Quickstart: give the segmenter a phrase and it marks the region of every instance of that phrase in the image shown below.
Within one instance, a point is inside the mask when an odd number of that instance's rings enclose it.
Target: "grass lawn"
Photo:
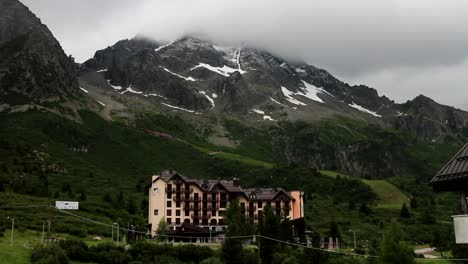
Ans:
[[[359,179],[364,183],[370,186],[375,193],[376,193],[378,197],[378,201],[377,208],[396,209],[400,209],[403,203],[407,203],[409,207],[409,199],[399,188],[385,180],[368,180],[355,177],[347,175],[333,171],[321,171],[321,174],[327,176],[335,178],[338,173],[343,177],[348,177],[352,178]]]
[[[10,246],[10,239],[11,230],[5,231],[4,236],[0,238],[0,263],[17,264],[25,264],[30,263],[30,256],[32,247],[36,244],[40,242],[40,232],[28,231],[21,232],[15,229],[14,236],[14,241],[13,246]]]

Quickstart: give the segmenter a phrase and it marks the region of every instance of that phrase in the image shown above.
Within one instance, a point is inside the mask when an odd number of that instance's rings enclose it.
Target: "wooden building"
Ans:
[[[438,172],[438,174],[431,180],[431,184],[436,192],[456,192],[461,194],[461,210],[464,214],[452,216],[454,220],[454,225],[456,240],[457,244],[464,244],[468,243],[468,170],[468,143]]]

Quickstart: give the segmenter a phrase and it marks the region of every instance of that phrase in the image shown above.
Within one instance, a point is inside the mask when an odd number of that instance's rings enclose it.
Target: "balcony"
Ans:
[[[206,206],[204,206],[203,205],[202,210],[218,210],[219,208],[219,206],[215,206],[210,205]]]
[[[175,192],[182,193],[180,192],[187,193],[191,193],[193,192],[193,188],[178,188],[180,189],[175,189],[174,192]]]
[[[191,218],[194,219],[196,219],[201,218],[201,215],[199,214],[191,214]]]
[[[178,196],[180,197],[175,196],[174,195],[172,199],[175,201],[181,201],[185,200],[185,197],[183,196]]]
[[[184,210],[200,210],[202,209],[201,206],[187,205],[187,204],[184,206]]]

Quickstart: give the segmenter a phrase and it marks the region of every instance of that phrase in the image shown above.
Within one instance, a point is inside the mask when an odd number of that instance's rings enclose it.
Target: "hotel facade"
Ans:
[[[159,223],[163,220],[167,222],[170,227],[169,232],[182,231],[190,227],[199,229],[210,230],[207,232],[223,232],[226,227],[223,217],[230,201],[238,200],[242,214],[255,225],[262,216],[262,209],[269,204],[277,216],[287,216],[291,220],[303,218],[304,214],[303,192],[299,191],[288,192],[280,188],[251,188],[245,189],[240,186],[239,180],[207,180],[187,178],[176,172],[167,170],[157,175],[152,176],[152,181],[149,191],[149,213],[148,218],[151,235],[155,235]]]

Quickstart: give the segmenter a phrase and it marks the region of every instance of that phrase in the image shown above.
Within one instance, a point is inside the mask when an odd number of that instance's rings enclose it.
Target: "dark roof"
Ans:
[[[205,191],[211,191],[215,187],[219,186],[229,192],[236,192],[241,193],[243,192],[242,188],[238,185],[238,180],[218,180],[190,179],[175,171],[169,170],[165,170],[160,173],[160,177],[166,182],[175,177],[180,177],[184,182],[189,183],[195,184],[201,189]]]
[[[184,176],[175,171],[171,170],[165,170],[160,173],[160,178],[167,182],[172,179],[178,177],[184,182],[194,184],[198,186],[201,190],[209,192],[213,191],[215,189],[223,189],[231,193],[239,193],[247,198],[253,193],[255,193],[255,198],[248,200],[273,200],[278,196],[282,194],[286,196],[291,200],[295,200],[293,196],[288,192],[281,188],[257,188],[243,189],[239,184],[239,179],[228,180],[198,179],[191,179]]]
[[[440,170],[441,171],[430,181],[435,191],[451,191],[455,192],[464,191],[468,191],[468,143]]]
[[[205,228],[189,224],[186,223],[182,223],[181,225],[174,230],[169,231],[168,233],[171,235],[189,233],[208,234],[210,234],[210,230]],[[211,232],[214,233],[214,231]]]
[[[249,200],[257,200],[261,201],[265,200],[268,201],[272,200],[276,197],[282,193],[292,200],[294,200],[294,196],[293,198],[288,192],[281,188],[247,188],[249,189],[244,189],[244,191],[247,197],[249,197]],[[252,194],[256,195],[255,196],[251,198]]]

